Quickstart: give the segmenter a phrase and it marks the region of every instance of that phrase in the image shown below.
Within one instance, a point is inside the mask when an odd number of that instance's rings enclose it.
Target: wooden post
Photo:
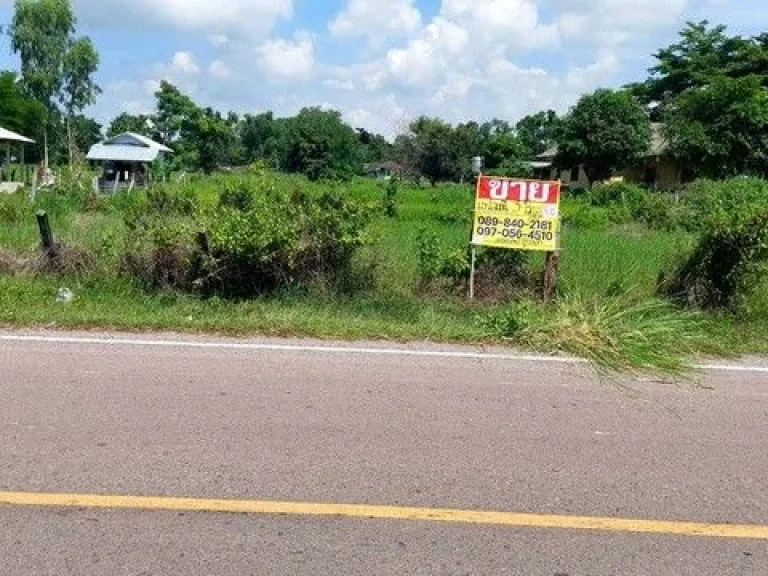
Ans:
[[[555,295],[557,283],[557,279],[559,270],[559,263],[560,257],[558,252],[547,252],[546,255],[543,288],[543,297],[546,302],[551,301]]]
[[[51,250],[54,246],[54,241],[49,219],[49,218],[46,212],[41,210],[37,212],[36,216],[40,234],[42,247],[46,250]]]

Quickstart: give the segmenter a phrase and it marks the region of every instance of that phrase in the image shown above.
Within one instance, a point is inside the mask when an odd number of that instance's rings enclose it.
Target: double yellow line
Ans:
[[[343,519],[369,519],[505,526],[509,527],[637,533],[702,537],[768,540],[768,525],[740,525],[592,517],[529,514],[505,512],[428,508],[298,502],[274,502],[270,501],[106,495],[0,492],[0,506],[25,507],[64,507],[68,508],[215,513],[232,513],[262,515],[329,517]]]

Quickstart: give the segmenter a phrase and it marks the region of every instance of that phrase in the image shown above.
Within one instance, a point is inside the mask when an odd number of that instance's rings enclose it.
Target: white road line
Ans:
[[[266,344],[222,341],[221,342],[148,339],[78,337],[0,334],[0,342],[31,342],[72,345],[89,345],[123,347],[145,347],[240,350],[286,352],[298,352],[326,354],[412,357],[488,360],[497,360],[557,364],[588,364],[587,360],[577,358],[537,355],[521,355],[496,353],[429,350],[415,350],[395,348],[370,348],[335,346]],[[759,373],[768,373],[768,366],[731,365],[727,364],[701,364],[692,366],[697,370],[720,372]]]

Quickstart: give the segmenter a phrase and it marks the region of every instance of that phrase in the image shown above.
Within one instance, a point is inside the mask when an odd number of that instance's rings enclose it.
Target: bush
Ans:
[[[27,198],[24,192],[16,192],[15,194],[9,195],[0,195],[0,223],[10,225],[18,224],[27,218],[32,218],[34,213],[32,205]]]
[[[647,194],[647,190],[640,186],[634,184],[623,182],[595,184],[589,192],[590,203],[594,206],[610,206],[618,204],[622,204],[629,207],[633,207],[642,201]]]
[[[768,180],[752,178],[736,178],[731,180],[719,181],[700,180],[690,185],[684,192],[683,203],[687,213],[687,229],[694,231],[735,228],[742,225],[763,213],[768,212]]]
[[[561,216],[564,227],[572,227],[587,230],[603,230],[608,228],[611,222],[610,209],[603,207],[596,207],[584,201],[572,200],[568,201],[564,201],[561,206]]]
[[[529,267],[527,253],[516,250],[490,249],[478,248],[476,265],[475,290],[477,299],[494,300],[502,300],[520,296],[532,287],[534,279]],[[442,246],[433,232],[423,229],[419,233],[418,243],[419,249],[419,276],[421,289],[441,287],[453,292],[466,289],[470,277],[471,267],[470,255],[466,248],[447,250]]]
[[[706,309],[726,309],[737,312],[749,298],[756,288],[764,282],[768,271],[768,210],[744,223],[738,223],[728,215],[729,225],[724,225],[716,220],[705,233],[692,255],[680,263],[669,278],[662,277],[660,284],[661,292],[683,304]]]
[[[673,200],[675,199],[666,193],[653,193],[649,192],[642,197],[632,208],[632,215],[633,219],[642,222],[652,229],[671,231],[677,229],[684,221],[683,209]]]
[[[248,297],[278,290],[293,284],[334,283],[348,279],[353,253],[365,240],[364,231],[369,220],[370,211],[334,192],[310,194],[298,189],[290,193],[270,189],[258,191],[246,186],[227,189],[221,195],[216,210],[208,210],[183,190],[164,188],[136,201],[125,220],[132,239],[123,259],[122,270],[139,278],[145,285],[155,288],[195,289],[205,294],[233,297]],[[197,244],[197,235],[202,231],[207,231],[207,250]]]

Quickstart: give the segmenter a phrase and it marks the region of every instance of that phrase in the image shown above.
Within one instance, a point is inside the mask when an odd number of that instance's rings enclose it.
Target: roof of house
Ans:
[[[129,132],[125,132],[93,146],[86,157],[88,160],[101,161],[115,161],[148,163],[153,162],[163,153],[173,153],[171,149],[144,136]]]
[[[663,133],[664,125],[661,123],[651,123],[651,138],[647,156],[659,156],[665,154],[667,147],[667,141]],[[550,161],[554,160],[558,153],[558,146],[556,145],[548,149],[543,153],[537,156],[537,160]]]
[[[13,142],[30,143],[34,143],[34,141],[21,135],[6,129],[0,127],[0,141],[5,142]]]

